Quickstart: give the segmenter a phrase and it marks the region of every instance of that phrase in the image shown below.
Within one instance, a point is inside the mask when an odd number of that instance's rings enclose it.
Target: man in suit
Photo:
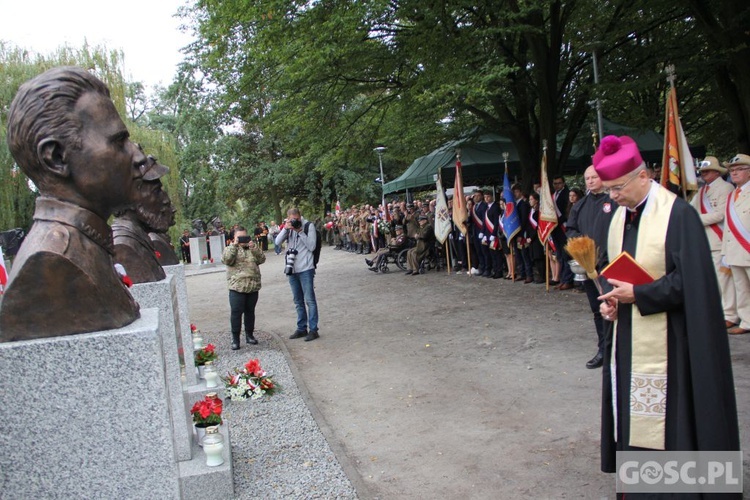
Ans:
[[[739,325],[728,328],[728,334],[744,334],[750,332],[750,185],[747,184],[750,179],[750,156],[743,154],[738,154],[725,164],[730,173],[732,182],[736,185],[735,189],[727,198],[726,217],[722,248],[725,261],[731,268],[733,282],[735,287],[737,314],[739,318]]]
[[[493,194],[489,189],[484,192],[484,202],[487,206],[484,219],[484,232],[487,238],[486,267],[483,276],[485,277],[498,278],[502,277],[502,266],[503,252],[500,243],[500,218],[501,212],[498,203],[493,200]]]
[[[556,249],[555,253],[557,260],[556,264],[558,271],[557,275],[560,282],[555,287],[556,289],[567,290],[573,288],[573,275],[569,267],[568,262],[569,258],[564,249],[567,242],[566,231],[566,223],[568,214],[569,196],[569,188],[568,188],[562,175],[553,177],[553,186],[554,192],[553,196],[556,212],[558,219],[558,224],[552,232],[551,237],[555,245]]]
[[[481,189],[476,189],[472,197],[474,204],[470,215],[472,220],[472,241],[477,257],[477,262],[476,267],[471,270],[472,274],[477,275],[484,275],[489,266],[488,243],[488,237],[485,233],[484,217],[487,210],[487,205],[484,201],[484,191]]]
[[[7,139],[10,151],[18,164],[39,190],[34,217],[34,223],[15,260],[0,309],[0,341],[4,342],[82,333],[118,328],[129,324],[139,317],[139,307],[114,269],[112,234],[106,220],[116,211],[129,206],[132,185],[141,175],[140,167],[146,163],[146,155],[129,138],[129,134],[111,99],[106,85],[86,70],[75,67],[58,67],[47,71],[22,85],[11,104],[7,120]]]
[[[698,212],[707,236],[720,288],[725,321],[727,328],[735,327],[738,322],[734,284],[729,267],[722,263],[722,244],[725,227],[724,221],[728,196],[735,188],[721,177],[727,173],[727,169],[721,166],[716,158],[708,155],[699,165],[699,172],[704,184],[691,200],[691,204]]]
[[[533,265],[533,261],[529,242],[532,231],[536,231],[535,227],[532,230],[529,218],[531,211],[531,207],[519,183],[512,186],[512,192],[515,199],[516,207],[521,225],[521,230],[515,239],[510,244],[515,246],[516,250],[516,266],[519,271],[519,275],[516,279],[522,279],[525,284],[534,282]]]

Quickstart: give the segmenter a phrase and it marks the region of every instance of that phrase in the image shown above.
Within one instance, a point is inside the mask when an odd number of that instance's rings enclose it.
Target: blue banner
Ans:
[[[516,207],[516,203],[511,188],[508,176],[507,165],[506,166],[503,184],[503,197],[505,200],[505,210],[502,219],[502,225],[503,231],[509,243],[514,236],[520,231],[521,227],[519,216]]]

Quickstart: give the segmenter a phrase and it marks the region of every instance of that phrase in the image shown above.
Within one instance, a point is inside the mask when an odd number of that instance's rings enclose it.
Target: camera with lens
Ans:
[[[292,228],[296,229],[300,229],[302,225],[302,221],[299,219],[291,219],[290,222]]]
[[[238,236],[238,243],[243,244],[247,244],[251,241],[252,237],[248,235],[244,236]]]
[[[284,274],[288,275],[292,275],[294,272],[294,265],[298,251],[295,249],[288,249],[285,255],[285,263]]]

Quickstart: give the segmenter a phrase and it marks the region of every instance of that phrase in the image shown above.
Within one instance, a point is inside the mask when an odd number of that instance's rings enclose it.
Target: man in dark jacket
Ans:
[[[615,205],[604,189],[602,182],[593,166],[589,166],[584,173],[584,178],[588,194],[572,208],[567,223],[567,237],[589,236],[595,241],[598,252],[597,259],[597,271],[601,271],[607,265],[607,235]],[[598,338],[598,347],[597,354],[586,363],[587,368],[592,369],[601,367],[604,353],[604,324],[599,308],[598,291],[593,281],[588,279],[583,283],[594,317],[594,322]]]

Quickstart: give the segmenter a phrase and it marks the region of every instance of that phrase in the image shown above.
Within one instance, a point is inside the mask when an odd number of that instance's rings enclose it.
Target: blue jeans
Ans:
[[[293,299],[297,313],[297,331],[308,331],[308,320],[309,322],[309,331],[318,331],[318,312],[314,288],[314,282],[315,270],[311,269],[303,272],[293,274],[288,276],[289,283],[293,294]]]

